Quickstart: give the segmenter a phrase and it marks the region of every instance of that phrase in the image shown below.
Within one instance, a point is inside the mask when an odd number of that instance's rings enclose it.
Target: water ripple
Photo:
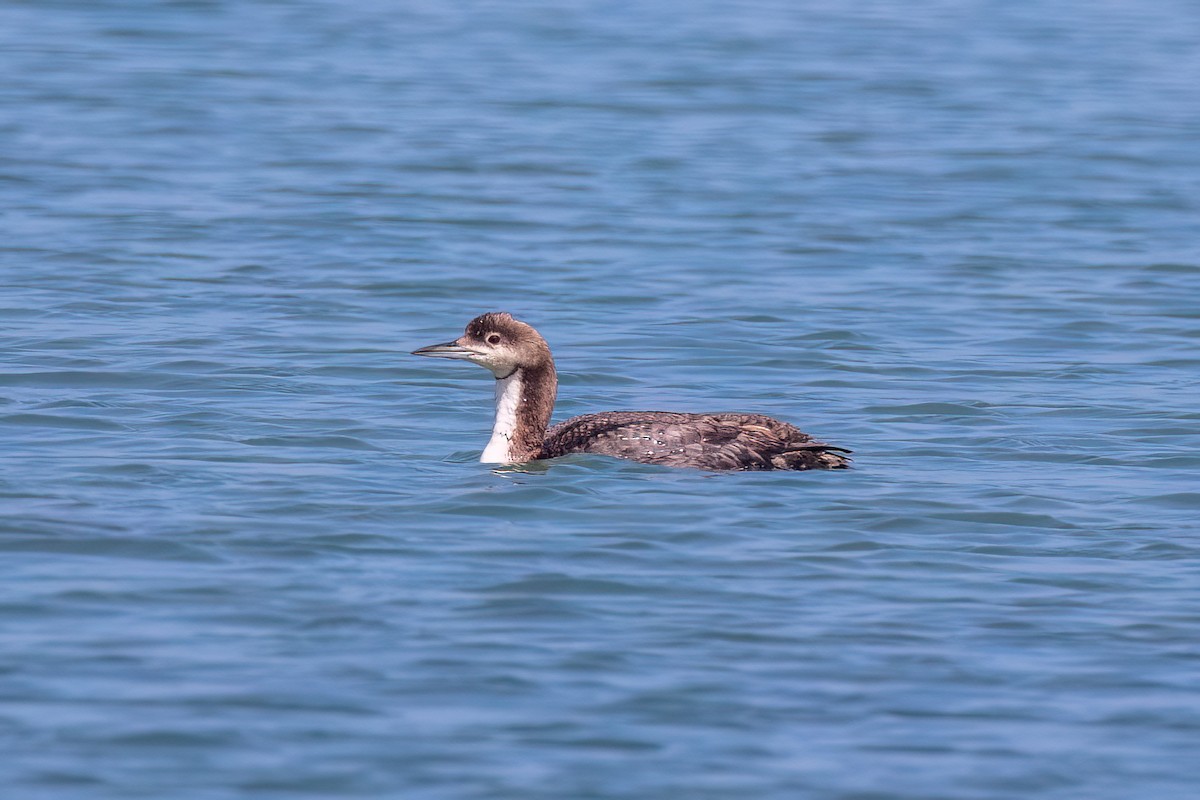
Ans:
[[[1197,512],[1200,259],[1194,233],[1200,187],[1193,10],[1180,3],[1062,3],[1026,10],[993,4],[661,4],[197,2],[10,4],[0,7],[3,131],[0,335],[0,548],[3,552],[0,779],[13,797],[207,798],[254,794],[446,798],[1074,798],[1189,797],[1195,792]],[[501,307],[534,322],[553,344],[562,380],[557,417],[609,408],[744,409],[777,415],[855,452],[855,469],[837,474],[709,474],[583,456],[496,470],[476,460],[490,430],[492,380],[479,370],[407,357],[414,347],[454,337],[472,314]]]

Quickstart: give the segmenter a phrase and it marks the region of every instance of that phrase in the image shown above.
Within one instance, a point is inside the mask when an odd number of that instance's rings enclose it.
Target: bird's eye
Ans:
[[[487,343],[492,345],[496,345],[500,343],[501,339],[500,335],[495,333],[487,335],[486,339]]]

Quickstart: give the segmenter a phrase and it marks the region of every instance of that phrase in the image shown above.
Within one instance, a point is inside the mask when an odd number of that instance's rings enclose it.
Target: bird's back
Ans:
[[[847,450],[818,442],[788,423],[764,415],[740,413],[693,414],[669,412],[605,412],[574,417],[553,427],[546,433],[541,458],[550,458],[572,453],[596,453],[648,463],[715,470],[834,469],[848,467]]]

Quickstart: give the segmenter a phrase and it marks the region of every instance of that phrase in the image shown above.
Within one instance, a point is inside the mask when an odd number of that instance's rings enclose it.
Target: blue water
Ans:
[[[0,753],[5,798],[726,799],[1194,798],[1200,774],[1200,13],[1192,2],[516,2],[27,2],[0,4]],[[856,452],[852,472],[716,475],[579,456],[517,472],[478,464],[490,427],[492,380],[472,366],[409,357],[410,349],[455,337],[477,312],[503,308],[538,326],[554,348],[563,380],[556,418],[602,409],[751,410],[774,414]]]

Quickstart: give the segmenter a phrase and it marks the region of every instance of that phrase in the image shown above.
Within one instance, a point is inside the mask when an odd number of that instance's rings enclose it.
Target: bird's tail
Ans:
[[[810,442],[791,445],[785,450],[771,457],[772,464],[776,469],[793,470],[828,469],[848,469],[851,460],[846,454],[853,452],[847,449],[819,442]]]

